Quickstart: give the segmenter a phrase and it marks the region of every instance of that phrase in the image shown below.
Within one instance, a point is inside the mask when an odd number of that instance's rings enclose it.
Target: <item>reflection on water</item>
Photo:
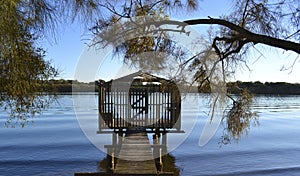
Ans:
[[[180,176],[180,169],[175,165],[176,161],[175,157],[171,154],[167,154],[162,157],[163,163],[163,164],[162,172],[171,172],[175,175],[173,176]],[[112,170],[106,166],[111,165],[109,164],[109,160],[106,156],[105,158],[101,160],[98,164],[98,170],[99,172],[112,173]],[[156,166],[159,167],[158,163]]]
[[[164,162],[163,172],[173,172],[174,174],[174,176],[179,176],[180,174],[180,169],[176,166],[175,162],[176,160],[174,156],[170,154],[166,154],[168,155],[163,156],[163,164]]]

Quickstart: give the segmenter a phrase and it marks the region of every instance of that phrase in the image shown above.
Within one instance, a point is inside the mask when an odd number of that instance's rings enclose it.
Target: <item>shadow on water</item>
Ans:
[[[173,176],[180,176],[180,168],[177,167],[175,163],[176,162],[176,158],[171,154],[167,154],[162,157],[163,166],[161,171],[164,172],[171,172],[175,175]],[[98,163],[98,170],[99,172],[112,173],[112,170],[107,166],[111,165],[109,163],[109,158],[106,157]],[[156,166],[158,170],[161,167],[159,163],[159,158],[157,158],[156,161]]]
[[[163,156],[163,162],[164,166],[163,168],[163,172],[173,172],[174,174],[174,176],[179,176],[180,174],[180,168],[179,168],[175,165],[176,159],[173,155],[169,154],[165,154],[167,155]]]

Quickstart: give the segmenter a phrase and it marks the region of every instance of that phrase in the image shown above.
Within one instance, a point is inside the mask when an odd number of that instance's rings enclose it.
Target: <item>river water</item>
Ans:
[[[175,166],[180,175],[252,175],[300,175],[300,96],[258,96],[254,98],[253,110],[259,114],[259,125],[251,127],[248,135],[243,135],[238,142],[233,141],[229,144],[220,146],[219,142],[224,127],[221,125],[212,139],[205,146],[199,147],[199,139],[204,126],[208,119],[209,105],[205,95],[188,94],[183,98],[182,107],[182,127],[185,132],[184,134],[168,134],[169,150],[173,159],[175,159]],[[11,175],[72,175],[76,172],[98,172],[104,160],[106,155],[103,151],[103,144],[110,144],[110,136],[96,134],[97,110],[97,95],[92,94],[62,95],[58,95],[57,100],[40,116],[34,118],[34,123],[24,128],[4,128],[5,118],[9,117],[4,111],[0,112],[0,175],[6,176]],[[82,117],[86,117],[90,127],[82,123]]]

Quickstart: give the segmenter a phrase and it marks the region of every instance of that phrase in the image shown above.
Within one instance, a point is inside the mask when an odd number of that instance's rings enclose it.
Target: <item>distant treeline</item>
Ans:
[[[80,92],[89,92],[98,91],[99,87],[95,85],[98,84],[98,81],[86,83],[75,81],[77,80],[62,80],[64,79],[56,80],[53,79],[47,82],[48,86],[48,90],[52,92],[73,92],[71,91]]]
[[[263,83],[256,81],[258,82],[246,82],[236,81],[238,82],[233,82],[227,83],[227,86],[228,92],[235,94],[240,93],[241,91],[241,89],[246,89],[250,92],[256,94],[268,94],[287,95],[300,95],[300,84],[295,84],[283,82],[267,82]]]
[[[244,82],[239,81],[235,82],[231,82],[227,83],[227,89],[229,93],[236,94],[241,93],[242,89],[246,89],[250,92],[256,94],[264,94],[293,95],[300,95],[300,84],[295,84],[283,82],[269,82],[263,83],[256,81],[258,82]],[[58,92],[70,92],[74,91],[79,92],[89,92],[98,91],[98,87],[99,81],[97,81],[86,83],[70,80],[65,80],[61,79],[59,80],[51,80],[46,84],[49,84],[49,91]],[[210,93],[209,88],[203,89],[200,92],[200,89],[195,86],[196,87],[190,87],[186,90],[189,92],[197,92]],[[184,90],[186,89],[181,89]]]

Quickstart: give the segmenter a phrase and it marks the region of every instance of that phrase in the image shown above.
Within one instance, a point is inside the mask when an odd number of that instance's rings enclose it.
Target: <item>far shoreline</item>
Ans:
[[[279,82],[270,82],[262,83],[258,81],[254,82],[247,82],[238,81],[234,82],[227,82],[227,89],[228,93],[233,94],[240,94],[242,89],[247,89],[251,93],[257,95],[300,95],[300,84],[295,83]],[[46,92],[50,92],[54,93],[65,94],[75,92],[81,93],[88,92],[99,92],[98,86],[100,81],[97,81],[86,83],[76,81],[72,80],[65,80],[61,79],[59,80],[51,80],[46,83],[48,88]],[[201,89],[196,86],[183,86],[182,90],[187,90],[182,93],[210,93],[210,89]]]

